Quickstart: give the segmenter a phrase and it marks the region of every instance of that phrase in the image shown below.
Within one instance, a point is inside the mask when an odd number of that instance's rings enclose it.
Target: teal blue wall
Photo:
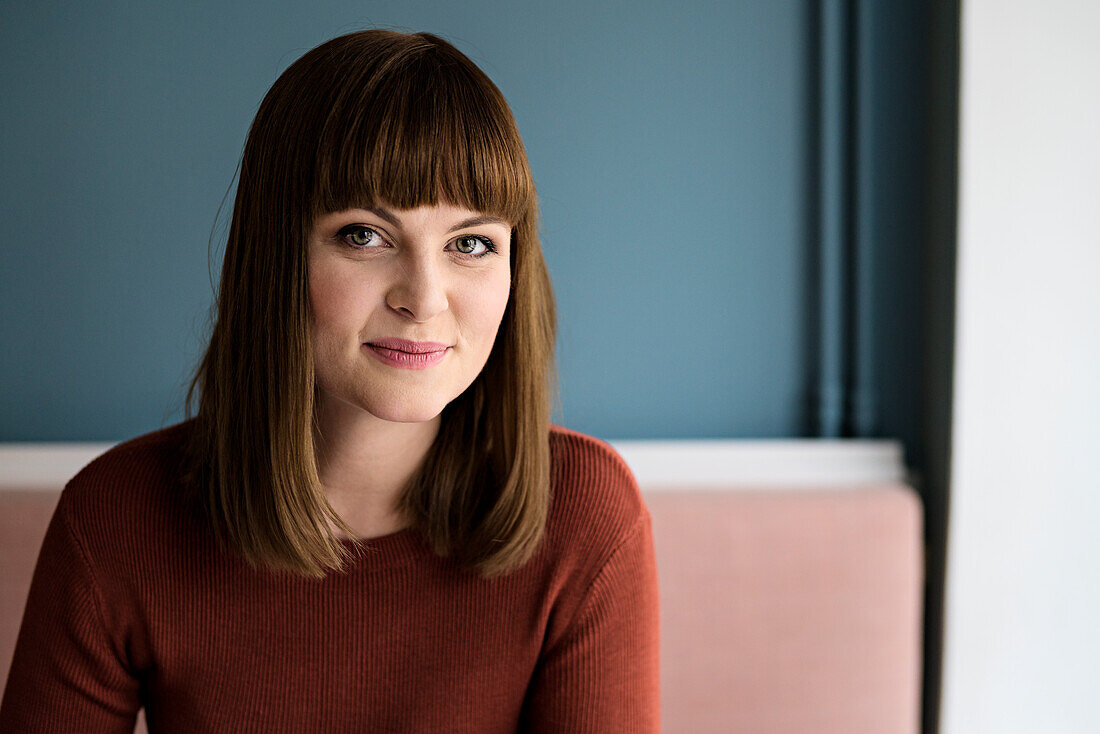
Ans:
[[[306,50],[342,32],[383,25],[444,35],[482,67],[508,97],[526,142],[544,213],[543,243],[559,300],[562,409],[554,421],[609,438],[791,437],[821,434],[820,344],[844,332],[845,364],[864,364],[858,380],[850,367],[836,374],[844,407],[864,384],[870,418],[838,429],[844,434],[900,436],[919,459],[924,169],[924,20],[916,2],[875,5],[846,21],[857,44],[832,51],[821,46],[822,10],[813,2],[503,2],[121,3],[0,3],[0,249],[0,441],[117,441],[181,419],[184,379],[198,352],[220,265],[230,198],[217,218],[258,102],[278,75]],[[853,179],[847,247],[863,242],[866,288],[837,322],[821,319],[820,301],[822,53],[840,53],[849,68],[852,151],[843,168]],[[858,282],[831,283],[851,296]]]

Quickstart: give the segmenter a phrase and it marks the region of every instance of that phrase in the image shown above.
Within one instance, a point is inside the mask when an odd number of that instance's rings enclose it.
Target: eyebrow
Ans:
[[[464,220],[455,225],[447,234],[466,228],[486,224],[502,224],[510,227],[508,222],[498,217],[487,215],[478,215]],[[399,227],[400,223],[391,211],[383,207],[379,206],[374,208],[365,207],[364,210],[375,214],[388,222],[395,227]]]

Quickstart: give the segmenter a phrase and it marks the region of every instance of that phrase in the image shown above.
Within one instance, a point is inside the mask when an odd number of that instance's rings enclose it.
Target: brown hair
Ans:
[[[190,381],[185,400],[188,420],[195,389],[201,395],[185,457],[184,485],[192,488],[222,548],[232,548],[252,564],[320,579],[330,570],[343,570],[352,555],[326,523],[326,517],[351,539],[357,537],[330,506],[319,479],[314,454],[315,384],[309,326],[307,246],[313,219],[327,212],[382,203],[401,209],[446,202],[498,216],[512,223],[510,296],[488,362],[470,387],[444,408],[439,432],[424,463],[404,488],[399,507],[440,556],[453,556],[460,566],[488,578],[520,567],[532,556],[544,535],[550,500],[549,424],[552,395],[557,396],[555,299],[537,233],[537,196],[520,135],[505,98],[486,75],[451,44],[435,35],[374,29],[345,34],[310,50],[281,74],[262,101],[245,144],[209,344]]]

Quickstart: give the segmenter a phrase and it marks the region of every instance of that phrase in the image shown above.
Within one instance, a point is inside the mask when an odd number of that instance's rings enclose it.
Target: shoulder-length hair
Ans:
[[[235,550],[252,565],[314,578],[345,569],[353,554],[329,528],[326,518],[350,538],[359,538],[329,504],[318,476],[314,443],[316,387],[309,330],[308,237],[314,220],[323,213],[380,204],[406,209],[443,202],[502,217],[511,224],[511,291],[491,354],[475,382],[443,410],[440,429],[425,461],[403,489],[399,508],[439,556],[452,556],[461,567],[487,578],[519,568],[533,555],[544,535],[550,500],[549,422],[552,396],[558,395],[554,348],[557,324],[552,286],[537,234],[538,199],[521,138],[506,100],[484,72],[448,42],[432,34],[372,29],[341,35],[309,51],[281,74],[263,99],[246,139],[209,343],[191,378],[185,400],[186,418],[195,418],[185,454],[183,482],[192,489],[222,548]],[[194,391],[200,395],[197,415],[191,416]]]

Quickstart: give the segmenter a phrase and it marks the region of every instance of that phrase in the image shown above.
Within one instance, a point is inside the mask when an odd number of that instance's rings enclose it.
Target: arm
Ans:
[[[47,530],[36,565],[0,710],[0,734],[47,732],[106,732],[132,734],[140,704],[138,679],[126,668],[125,646],[112,638],[104,621],[104,605],[88,561],[67,517],[68,505],[64,492]]]
[[[653,734],[659,732],[659,604],[657,575],[650,517],[647,512],[633,527],[593,580],[566,633],[545,652],[538,663],[525,699],[520,730],[534,734],[580,734],[591,731],[601,734]]]

